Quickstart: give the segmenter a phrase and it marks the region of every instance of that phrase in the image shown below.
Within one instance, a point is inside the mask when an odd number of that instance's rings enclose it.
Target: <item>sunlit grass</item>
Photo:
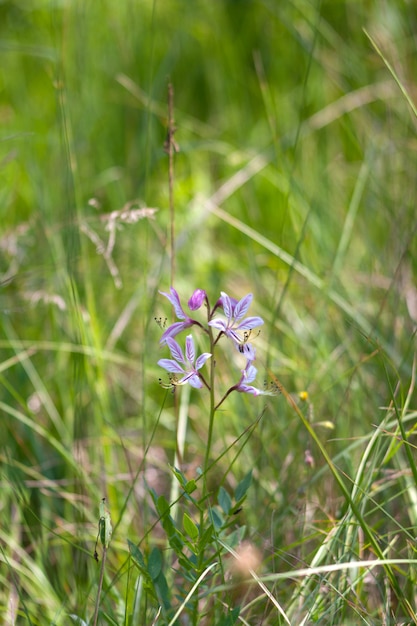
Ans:
[[[189,3],[173,0],[162,3],[4,4],[0,7],[0,121],[0,257],[1,567],[0,616],[8,624],[92,624],[97,600],[100,624],[329,624],[394,624],[415,622],[417,471],[415,463],[416,195],[414,18],[410,7],[351,2],[255,2]],[[157,321],[172,323],[170,307],[158,291],[168,291],[171,282],[168,159],[165,151],[168,79],[175,87],[175,138],[181,150],[175,155],[175,287],[185,302],[195,288],[204,288],[213,302],[222,290],[237,298],[253,292],[252,312],[266,321],[255,341],[259,382],[275,395],[230,394],[216,415],[208,460],[208,393],[163,388],[157,360],[166,355]],[[102,592],[98,593],[100,566],[93,557],[103,496],[110,510],[113,532],[105,564]],[[236,362],[220,342],[215,371],[219,389],[235,384]],[[195,532],[213,523],[200,553]],[[201,567],[197,575],[189,558],[194,548]]]

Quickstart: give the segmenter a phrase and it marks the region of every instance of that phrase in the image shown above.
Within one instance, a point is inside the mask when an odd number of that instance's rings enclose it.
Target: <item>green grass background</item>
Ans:
[[[256,340],[260,384],[277,380],[295,398],[318,443],[285,395],[255,398],[232,394],[215,420],[212,483],[232,490],[251,468],[254,478],[242,513],[247,538],[260,554],[259,573],[293,624],[398,624],[411,619],[415,608],[417,493],[415,457],[415,332],[417,320],[416,139],[417,12],[411,1],[320,0],[6,1],[0,2],[0,459],[1,465],[0,616],[8,624],[69,624],[69,614],[91,619],[99,569],[93,558],[100,499],[106,495],[115,530],[108,557],[101,623],[106,624],[152,624],[158,607],[144,601],[138,614],[132,607],[135,583],[126,540],[164,547],[147,487],[169,496],[176,441],[174,398],[159,385],[160,330],[153,318],[172,318],[168,302],[157,293],[171,285],[168,159],[163,147],[167,130],[167,84],[172,81],[179,152],[175,155],[175,286],[185,302],[195,288],[205,288],[213,303],[222,289],[236,298],[253,292],[252,314],[262,315],[266,323]],[[293,570],[374,558],[376,554],[317,443],[323,446],[386,558],[409,560],[394,568],[401,601],[382,567],[292,577]],[[204,457],[207,428],[207,396],[191,391],[182,471],[192,478]],[[230,588],[211,593],[241,607],[243,624],[280,624],[286,622],[256,584],[240,595],[230,580]],[[156,207],[155,215],[132,224],[118,222],[111,258],[102,253],[110,237],[105,216],[123,208]],[[235,383],[229,361],[219,362],[219,380],[226,386]],[[230,446],[266,407],[264,414],[245,442]],[[210,617],[201,616],[200,624],[220,624],[220,603]],[[305,403],[297,399],[300,391],[309,392]]]

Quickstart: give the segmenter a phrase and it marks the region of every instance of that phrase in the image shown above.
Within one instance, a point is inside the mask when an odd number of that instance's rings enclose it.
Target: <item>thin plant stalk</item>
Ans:
[[[99,580],[97,594],[95,604],[95,609],[93,619],[93,623],[92,621],[93,626],[97,626],[98,615],[99,611],[100,601],[102,588],[104,576],[104,572],[105,564],[107,553],[107,548],[103,545],[103,554],[101,563]]]
[[[174,153],[178,151],[178,147],[174,139],[174,135],[176,128],[174,118],[174,89],[171,81],[168,85],[168,126],[166,139],[164,147],[169,159],[169,170],[168,174],[169,196],[170,218],[170,258],[171,280],[171,285],[174,285],[175,273],[175,216],[174,193]]]
[[[215,360],[213,357],[210,361],[210,382],[209,386],[210,400],[210,407],[208,431],[204,462],[204,483],[206,486],[206,473],[208,468],[211,448],[213,432],[214,419],[216,410],[215,397]],[[214,349],[214,341],[212,328],[208,326],[210,341],[210,352],[213,353]]]
[[[95,609],[93,619],[93,626],[97,625],[98,614],[104,575],[104,571],[108,547],[110,543],[113,530],[109,511],[105,508],[106,499],[102,498],[99,509],[100,510],[99,527],[99,532],[97,542],[99,538],[102,545],[103,551],[98,587],[95,605]],[[95,558],[98,559],[97,552],[95,550]]]

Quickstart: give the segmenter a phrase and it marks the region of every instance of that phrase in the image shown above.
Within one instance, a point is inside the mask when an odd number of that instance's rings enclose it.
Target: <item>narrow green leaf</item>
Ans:
[[[182,553],[185,541],[182,535],[177,531],[175,534],[169,535],[168,539],[171,547],[174,551],[178,554]]]
[[[214,526],[218,531],[224,524],[224,520],[220,513],[220,512],[213,508],[212,510],[211,508],[211,518]]]
[[[154,582],[157,579],[162,570],[162,558],[161,553],[159,549],[155,547],[151,552],[149,556],[148,565],[147,571]]]
[[[184,489],[187,482],[187,481],[184,475],[181,471],[176,468],[172,466],[170,466],[171,471],[177,479],[180,485],[181,485]]]
[[[236,502],[238,502],[244,498],[251,483],[252,479],[252,471],[251,469],[237,486],[235,492],[235,498]]]
[[[186,512],[184,512],[183,519],[183,526],[185,531],[190,538],[194,541],[196,541],[199,535],[199,530],[197,526],[191,518]]]
[[[178,560],[179,564],[182,568],[184,571],[184,576],[187,577],[187,573],[190,572],[194,572],[195,568],[195,567],[191,559],[190,559],[183,554],[182,554],[178,556]]]
[[[128,539],[127,540],[127,541],[129,549],[131,556],[143,572],[146,572],[146,565],[141,551],[138,547],[137,545],[136,545]]]
[[[167,612],[171,609],[171,604],[170,591],[165,577],[161,569],[159,574],[154,582],[157,593],[160,601]]]
[[[201,551],[202,550],[204,550],[205,546],[212,543],[215,535],[214,525],[213,523],[213,519],[211,518],[212,523],[208,524],[207,524],[205,529],[200,537],[200,541],[199,542]],[[212,512],[214,511],[213,509]]]
[[[243,526],[239,527],[228,535],[227,539],[229,547],[236,547],[241,543],[244,538],[246,531],[246,526]]]
[[[221,486],[219,489],[218,496],[218,502],[223,512],[227,515],[228,515],[232,506],[232,502],[230,497],[227,491]]]
[[[158,512],[161,517],[165,515],[170,513],[170,507],[169,503],[166,498],[162,495],[157,498],[157,500],[156,504]]]
[[[187,494],[191,494],[193,492],[197,489],[197,485],[195,480],[194,479],[190,479],[186,484],[184,488]]]
[[[129,549],[133,562],[138,569],[143,578],[144,587],[153,599],[158,603],[158,598],[153,580],[152,579],[147,568],[143,555],[139,548],[128,539],[128,543]]]

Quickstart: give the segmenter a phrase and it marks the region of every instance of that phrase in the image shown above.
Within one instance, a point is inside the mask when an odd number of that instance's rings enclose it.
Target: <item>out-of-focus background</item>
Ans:
[[[255,341],[260,388],[282,385],[304,412],[349,487],[358,486],[362,514],[374,530],[387,557],[411,558],[417,512],[414,458],[416,286],[416,137],[417,13],[412,2],[272,0],[56,1],[4,1],[0,5],[0,321],[1,607],[7,623],[65,624],[69,614],[90,614],[97,570],[93,555],[99,500],[106,495],[116,529],[109,558],[111,571],[104,624],[128,624],[129,584],[123,577],[128,552],[126,538],[139,543],[155,520],[148,487],[169,495],[176,442],[175,398],[157,382],[163,374],[156,362],[168,352],[159,346],[161,330],[155,320],[172,319],[169,304],[159,293],[174,285],[185,303],[195,288],[205,289],[213,303],[223,290],[236,299],[253,292],[252,315],[261,315],[266,322]],[[253,482],[243,511],[247,535],[262,555],[263,575],[324,562],[316,555],[346,511],[346,503],[317,447],[283,394],[256,398],[233,394],[213,427],[218,470],[231,488],[252,468]],[[382,604],[388,615],[403,615],[388,601],[383,578],[354,592],[361,622],[352,617],[347,592],[336,594],[340,604],[315,604],[321,624],[380,623]],[[183,468],[191,477],[203,460],[207,426],[205,394],[191,392]],[[173,85],[175,126],[174,212],[170,211],[167,136],[169,83]],[[231,471],[229,457],[220,455],[266,409]],[[226,386],[236,383],[230,357],[218,362],[219,380]],[[289,585],[274,590],[284,608],[293,606],[295,590]],[[262,607],[262,620],[255,608],[246,623],[281,624]],[[353,542],[358,558],[371,558],[355,529]],[[343,561],[346,538],[331,553],[330,563]],[[301,615],[322,593],[317,585],[317,594],[298,601]],[[412,602],[412,567],[403,580],[405,596]],[[172,225],[175,236],[175,269],[170,258]]]

